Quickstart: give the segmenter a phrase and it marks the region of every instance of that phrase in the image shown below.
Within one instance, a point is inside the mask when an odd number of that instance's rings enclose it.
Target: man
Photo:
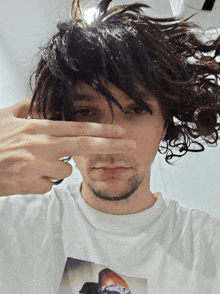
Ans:
[[[220,49],[220,39],[203,45],[192,31],[193,26],[189,22],[172,19],[152,19],[142,14],[140,9],[146,5],[136,4],[108,9],[109,1],[102,1],[99,6],[99,13],[89,26],[81,17],[80,1],[74,1],[72,8],[72,21],[58,25],[59,31],[42,51],[41,58],[35,73],[35,84],[30,112],[32,120],[24,120],[29,104],[27,100],[15,106],[1,110],[0,178],[1,196],[15,195],[1,198],[1,230],[2,236],[0,289],[5,293],[78,293],[86,281],[95,282],[100,269],[107,268],[127,281],[131,293],[220,293],[220,220],[200,211],[185,209],[173,200],[164,199],[160,193],[153,194],[150,189],[150,168],[158,149],[165,154],[166,160],[170,161],[173,156],[182,156],[189,151],[202,151],[204,142],[215,144],[218,139],[220,105],[219,90],[219,66],[215,59]],[[60,160],[67,156],[73,158],[83,177],[82,183],[61,189],[52,186],[71,174],[71,168],[66,160]],[[210,53],[214,57],[208,57],[206,53]]]

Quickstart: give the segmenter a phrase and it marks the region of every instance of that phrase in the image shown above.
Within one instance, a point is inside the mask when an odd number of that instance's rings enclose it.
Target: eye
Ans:
[[[140,107],[136,107],[131,110],[136,114],[141,114],[146,113],[147,110],[145,109],[141,109]]]
[[[136,105],[134,105],[130,107],[126,113],[127,114],[139,115],[143,115],[148,113],[152,114],[152,111],[149,106],[140,107]]]
[[[91,121],[96,119],[97,115],[97,111],[94,110],[89,108],[83,108],[79,109],[77,109],[73,112],[74,118],[74,120],[79,121]]]
[[[91,115],[91,110],[89,109],[78,109],[80,110],[76,110],[74,113],[74,115],[85,117],[89,115],[90,113]]]

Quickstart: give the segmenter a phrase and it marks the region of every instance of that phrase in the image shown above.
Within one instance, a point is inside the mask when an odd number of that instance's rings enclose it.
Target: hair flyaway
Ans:
[[[220,38],[206,42],[201,41],[202,30],[188,19],[166,18],[154,18],[147,16],[145,12],[149,9],[148,5],[139,3],[109,7],[111,0],[103,0],[99,5],[93,21],[89,24],[84,20],[80,0],[76,0],[72,3],[71,17],[67,22],[57,24],[58,31],[41,50],[41,56],[38,67],[30,79],[34,78],[33,94],[31,110],[33,110],[33,105],[38,114],[53,120],[61,120],[74,121],[73,94],[72,89],[78,82],[84,82],[105,96],[110,106],[112,101],[121,109],[122,107],[105,87],[105,81],[111,82],[130,97],[138,106],[142,106],[146,103],[139,97],[136,85],[140,84],[157,97],[166,122],[167,132],[159,151],[164,154],[168,163],[174,156],[182,157],[189,151],[194,152],[204,151],[204,144],[216,144],[218,139],[220,106],[220,91],[219,82],[220,66],[216,59],[220,54]]]

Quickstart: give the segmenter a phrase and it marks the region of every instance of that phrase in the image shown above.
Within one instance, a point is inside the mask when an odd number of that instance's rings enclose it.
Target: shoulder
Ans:
[[[180,219],[184,219],[186,220],[193,221],[195,224],[200,225],[205,222],[207,223],[208,222],[216,223],[216,225],[220,225],[220,218],[213,216],[207,212],[197,209],[187,207],[179,203],[178,201],[171,199],[164,198],[165,204],[168,211],[175,215]]]
[[[200,242],[204,242],[204,244],[209,244],[214,243],[220,248],[220,218],[215,217],[204,211],[197,209],[193,209],[185,207],[174,200],[168,199],[164,199],[166,207],[166,213],[167,217],[173,225],[174,231],[179,232],[183,236],[190,236],[196,241]]]

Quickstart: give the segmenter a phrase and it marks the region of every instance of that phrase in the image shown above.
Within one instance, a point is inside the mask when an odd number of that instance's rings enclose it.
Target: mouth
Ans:
[[[102,164],[104,165],[99,164],[101,165],[97,165],[96,167],[93,167],[98,169],[99,168],[107,168],[111,169],[112,168],[129,168],[129,166],[127,166],[124,164],[121,165],[120,163],[114,164],[107,164],[106,162],[106,165]]]
[[[116,174],[124,172],[130,169],[131,168],[120,166],[116,167],[104,167],[94,168],[98,171],[104,174]]]

